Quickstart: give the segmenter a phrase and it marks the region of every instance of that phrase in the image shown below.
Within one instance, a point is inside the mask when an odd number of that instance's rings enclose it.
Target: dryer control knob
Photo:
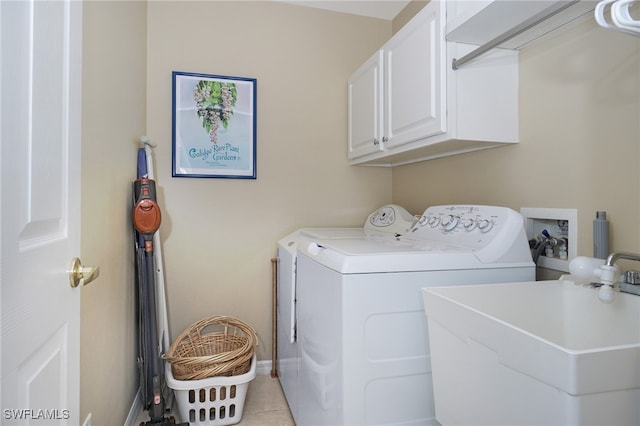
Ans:
[[[438,225],[440,222],[440,217],[436,216],[431,216],[430,218],[429,216],[428,222],[429,226],[434,227],[438,226]]]
[[[465,219],[463,223],[463,226],[466,231],[471,231],[475,229],[478,225],[477,221],[474,219],[468,218],[470,219]]]
[[[492,221],[485,219],[483,219],[478,222],[478,228],[484,233],[488,232],[492,229],[493,225],[494,225]]]
[[[447,215],[441,222],[444,230],[446,231],[450,231],[454,229],[458,226],[460,219],[459,217],[452,215]]]

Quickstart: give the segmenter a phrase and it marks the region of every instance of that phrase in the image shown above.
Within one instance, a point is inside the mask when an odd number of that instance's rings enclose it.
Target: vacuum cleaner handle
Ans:
[[[159,229],[161,221],[161,212],[159,207],[156,202],[156,192],[155,181],[145,178],[141,178],[134,181],[134,205],[132,214],[133,218],[133,223],[137,231],[145,237],[145,241],[152,238],[153,234]]]

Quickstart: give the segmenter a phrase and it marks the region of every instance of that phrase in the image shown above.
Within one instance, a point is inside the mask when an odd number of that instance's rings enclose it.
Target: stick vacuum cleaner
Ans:
[[[144,408],[149,411],[150,421],[145,425],[173,425],[175,421],[166,418],[164,364],[161,358],[161,350],[159,342],[157,319],[155,271],[153,245],[153,236],[160,226],[161,220],[161,212],[156,200],[156,189],[154,180],[141,178],[134,181],[134,204],[132,216],[134,226],[138,234],[136,243],[138,279],[138,289],[140,328],[140,355],[139,362],[141,386]]]

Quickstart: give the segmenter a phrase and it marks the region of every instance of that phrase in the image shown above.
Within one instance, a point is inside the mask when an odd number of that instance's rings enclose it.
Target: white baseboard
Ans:
[[[258,361],[256,365],[256,374],[259,375],[265,374],[269,374],[271,373],[272,365],[272,361],[270,360],[264,360],[262,361]]]
[[[138,389],[135,396],[133,401],[128,415],[125,421],[124,426],[136,426],[136,422],[139,414],[142,408],[141,394],[141,390]],[[264,360],[262,361],[258,361],[256,365],[256,375],[263,375],[270,374],[272,367],[272,360]]]
[[[129,412],[125,421],[124,426],[136,426],[136,422],[139,414],[142,408],[141,394],[141,390],[142,389],[138,388]]]

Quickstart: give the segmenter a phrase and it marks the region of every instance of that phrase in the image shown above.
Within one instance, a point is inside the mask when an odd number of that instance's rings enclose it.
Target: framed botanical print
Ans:
[[[182,72],[173,72],[172,176],[179,177],[238,178],[256,179],[256,79]]]

